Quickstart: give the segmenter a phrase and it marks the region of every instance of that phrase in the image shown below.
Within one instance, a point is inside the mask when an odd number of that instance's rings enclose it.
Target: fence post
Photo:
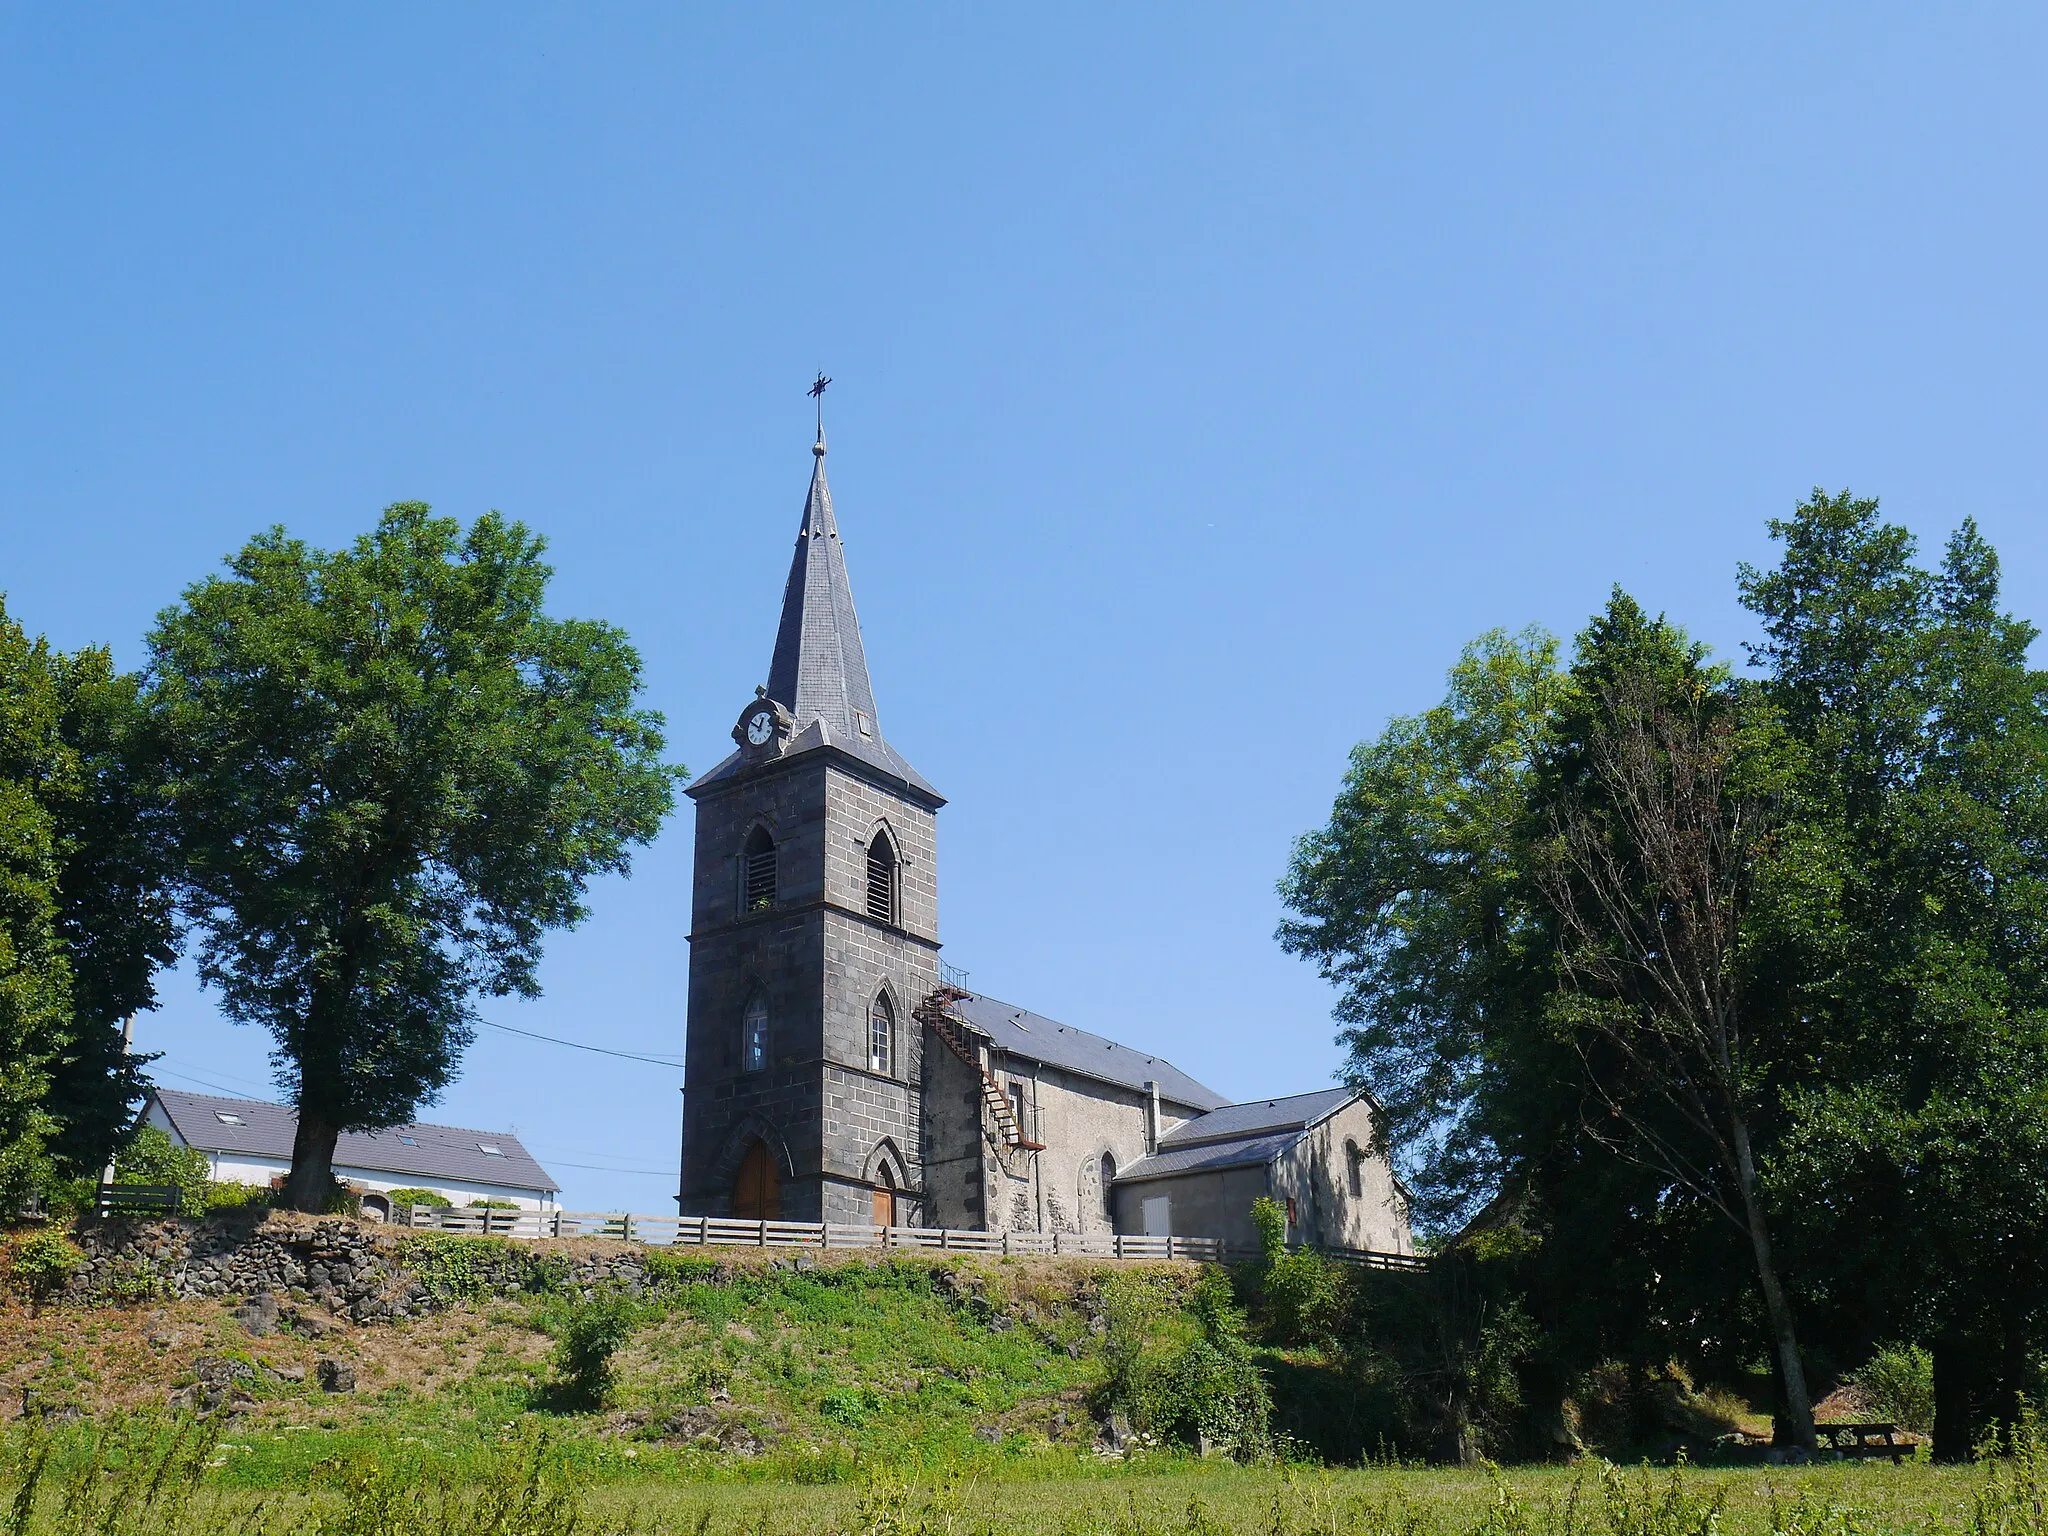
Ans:
[[[767,1223],[766,1219],[759,1219],[758,1224],[758,1246],[765,1248],[768,1244]]]
[[[622,1229],[621,1240],[625,1242],[634,1242],[633,1216],[629,1213],[625,1213],[622,1218]]]
[[[1113,1235],[1113,1257],[1120,1259],[1123,1257],[1123,1235],[1119,1233]]]

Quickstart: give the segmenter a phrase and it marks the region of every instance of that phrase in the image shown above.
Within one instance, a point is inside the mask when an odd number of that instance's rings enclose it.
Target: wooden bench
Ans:
[[[114,1184],[100,1186],[97,1193],[96,1208],[99,1216],[105,1218],[117,1212],[177,1214],[182,1205],[182,1192],[178,1186],[159,1186]]]
[[[1896,1466],[1913,1453],[1914,1443],[1900,1438],[1897,1425],[1887,1422],[1865,1423],[1823,1423],[1815,1425],[1818,1450],[1849,1458],[1868,1458],[1888,1456]]]

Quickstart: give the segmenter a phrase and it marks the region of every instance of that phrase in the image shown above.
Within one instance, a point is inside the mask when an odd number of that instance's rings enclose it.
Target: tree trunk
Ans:
[[[334,1190],[333,1159],[340,1128],[330,1119],[302,1105],[299,1110],[291,1168],[284,1191],[284,1208],[312,1214],[325,1212]]]
[[[1975,1449],[1973,1401],[1976,1386],[1975,1351],[1968,1337],[1952,1331],[1936,1338],[1933,1350],[1933,1378],[1935,1405],[1933,1456],[1939,1462],[1962,1463],[1972,1460]]]
[[[1811,1398],[1796,1337],[1791,1308],[1778,1275],[1763,1208],[1757,1196],[1753,1156],[1745,1119],[1738,1113],[1730,1118],[1745,1220],[1753,1251],[1758,1279],[1765,1303],[1787,1409],[1791,1441],[1811,1452],[1817,1446]]]

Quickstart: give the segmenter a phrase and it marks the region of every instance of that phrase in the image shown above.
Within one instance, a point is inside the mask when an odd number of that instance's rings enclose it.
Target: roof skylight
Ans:
[[[228,1125],[241,1125],[245,1123],[241,1115],[223,1111],[215,1111],[215,1117],[220,1123]]]
[[[498,1145],[478,1142],[477,1146],[480,1153],[489,1156],[501,1157],[506,1155]]]

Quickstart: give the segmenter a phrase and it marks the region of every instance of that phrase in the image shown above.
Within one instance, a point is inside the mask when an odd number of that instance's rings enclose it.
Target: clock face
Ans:
[[[756,712],[749,717],[746,724],[746,734],[748,742],[756,746],[765,745],[772,737],[774,726],[774,718],[771,711],[764,709]]]

